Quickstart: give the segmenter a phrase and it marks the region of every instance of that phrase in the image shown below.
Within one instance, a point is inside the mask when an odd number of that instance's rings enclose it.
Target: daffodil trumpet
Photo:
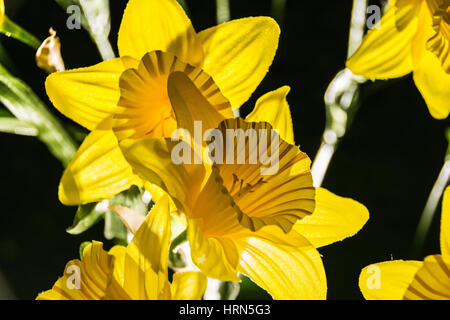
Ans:
[[[361,272],[359,280],[359,286],[365,298],[371,300],[450,300],[450,187],[447,187],[443,195],[440,238],[441,254],[429,255],[422,261],[408,260],[410,261],[397,260],[382,262],[365,267]]]

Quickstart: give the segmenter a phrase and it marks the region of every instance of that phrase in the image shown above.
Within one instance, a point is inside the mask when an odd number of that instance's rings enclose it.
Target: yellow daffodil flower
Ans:
[[[82,260],[72,260],[66,266],[63,276],[57,280],[52,289],[42,293],[36,298],[40,300],[96,300],[101,299],[124,300],[164,300],[168,299],[185,300],[201,299],[206,288],[206,277],[198,272],[186,272],[174,274],[172,284],[168,283],[168,268],[167,264],[170,235],[170,225],[169,202],[167,196],[156,203],[147,217],[136,232],[133,239],[127,247],[115,246],[108,252],[103,250],[101,242],[94,241],[84,249]]]
[[[450,109],[450,0],[390,0],[389,9],[382,18],[376,28],[369,31],[358,50],[347,62],[347,67],[354,73],[370,79],[387,79],[400,77],[412,72],[415,83],[426,103],[432,116],[438,119],[444,119],[448,117]]]
[[[450,187],[447,187],[443,197],[442,209],[440,241],[441,251],[441,255],[431,255],[426,257],[424,261],[407,261],[399,260],[383,262],[371,265],[363,269],[360,276],[359,283],[360,288],[365,298],[369,300],[399,300],[403,299],[408,300],[450,300]]]
[[[176,121],[167,92],[167,80],[170,74],[177,71],[183,72],[197,85],[213,107],[225,117],[232,117],[232,108],[239,108],[250,96],[268,71],[277,49],[280,30],[276,22],[268,17],[253,17],[236,20],[196,33],[190,21],[176,0],[130,0],[124,14],[118,37],[119,58],[104,62],[91,67],[56,73],[49,76],[46,82],[47,93],[56,108],[65,115],[91,131],[63,175],[59,190],[59,198],[65,205],[77,205],[109,198],[133,185],[143,185],[123,155],[117,143],[125,138],[168,137],[176,127]]]
[[[192,132],[194,121],[202,121],[202,134],[215,127],[222,132],[228,128],[241,129],[253,128],[257,130],[275,128],[279,133],[279,171],[271,176],[260,174],[261,164],[248,164],[254,149],[245,154],[246,160],[244,164],[221,164],[204,162],[189,164],[175,164],[172,158],[172,151],[183,142],[174,142],[171,138],[129,139],[122,141],[120,145],[126,158],[144,180],[155,183],[171,196],[178,209],[187,219],[187,237],[190,243],[192,260],[201,271],[210,277],[225,281],[239,281],[238,272],[247,275],[276,299],[325,299],[327,290],[325,274],[321,258],[316,248],[345,238],[356,233],[368,219],[367,209],[356,201],[339,197],[323,189],[312,187],[309,158],[294,145],[292,122],[288,104],[285,99],[290,88],[284,87],[260,98],[253,112],[245,119],[226,119],[214,109],[190,79],[180,71],[169,76],[168,92],[179,127]],[[273,150],[276,146],[268,145]]]

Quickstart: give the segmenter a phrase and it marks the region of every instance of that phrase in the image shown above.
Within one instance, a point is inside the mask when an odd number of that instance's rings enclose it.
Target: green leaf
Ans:
[[[109,240],[111,240],[116,239],[120,241],[125,242],[127,241],[127,236],[128,234],[126,226],[124,225],[117,214],[110,210],[108,210],[105,214],[104,218],[105,220],[104,233],[104,237]]]
[[[92,243],[91,241],[87,241],[83,242],[80,246],[79,250],[80,260],[83,260],[83,257],[84,249]]]
[[[76,235],[80,234],[84,232],[90,228],[100,220],[105,212],[104,210],[99,209],[98,203],[90,203],[83,205],[79,206],[74,219],[72,226],[66,229],[69,234]]]
[[[32,48],[36,50],[40,47],[41,43],[37,38],[21,27],[15,23],[6,16],[5,15],[4,21],[0,28],[0,32],[7,36],[7,37],[11,37],[24,43],[28,45]]]
[[[66,167],[73,157],[77,149],[77,145],[70,136],[57,118],[50,112],[42,101],[38,97],[29,86],[19,79],[10,74],[1,64],[0,67],[0,102],[4,104],[7,109],[18,119],[33,125],[38,131],[37,137],[46,144],[52,154],[62,162]]]

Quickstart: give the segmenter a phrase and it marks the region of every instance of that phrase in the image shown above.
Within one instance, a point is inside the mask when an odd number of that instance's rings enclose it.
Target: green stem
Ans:
[[[278,22],[281,26],[284,22],[284,18],[286,5],[286,0],[272,0],[272,1],[271,9],[272,15]]]
[[[5,15],[4,21],[1,27],[0,31],[8,37],[14,38],[28,45],[32,48],[36,50],[40,47],[41,43],[37,38],[21,27],[15,23],[6,16]]]

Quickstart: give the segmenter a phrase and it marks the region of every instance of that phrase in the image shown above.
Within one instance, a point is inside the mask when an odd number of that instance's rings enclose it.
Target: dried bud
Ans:
[[[60,71],[64,71],[65,67],[64,62],[61,55],[61,46],[59,38],[56,36],[56,32],[52,27],[49,31],[51,36],[45,40],[37,51],[36,56],[36,62],[39,67],[49,73]]]

